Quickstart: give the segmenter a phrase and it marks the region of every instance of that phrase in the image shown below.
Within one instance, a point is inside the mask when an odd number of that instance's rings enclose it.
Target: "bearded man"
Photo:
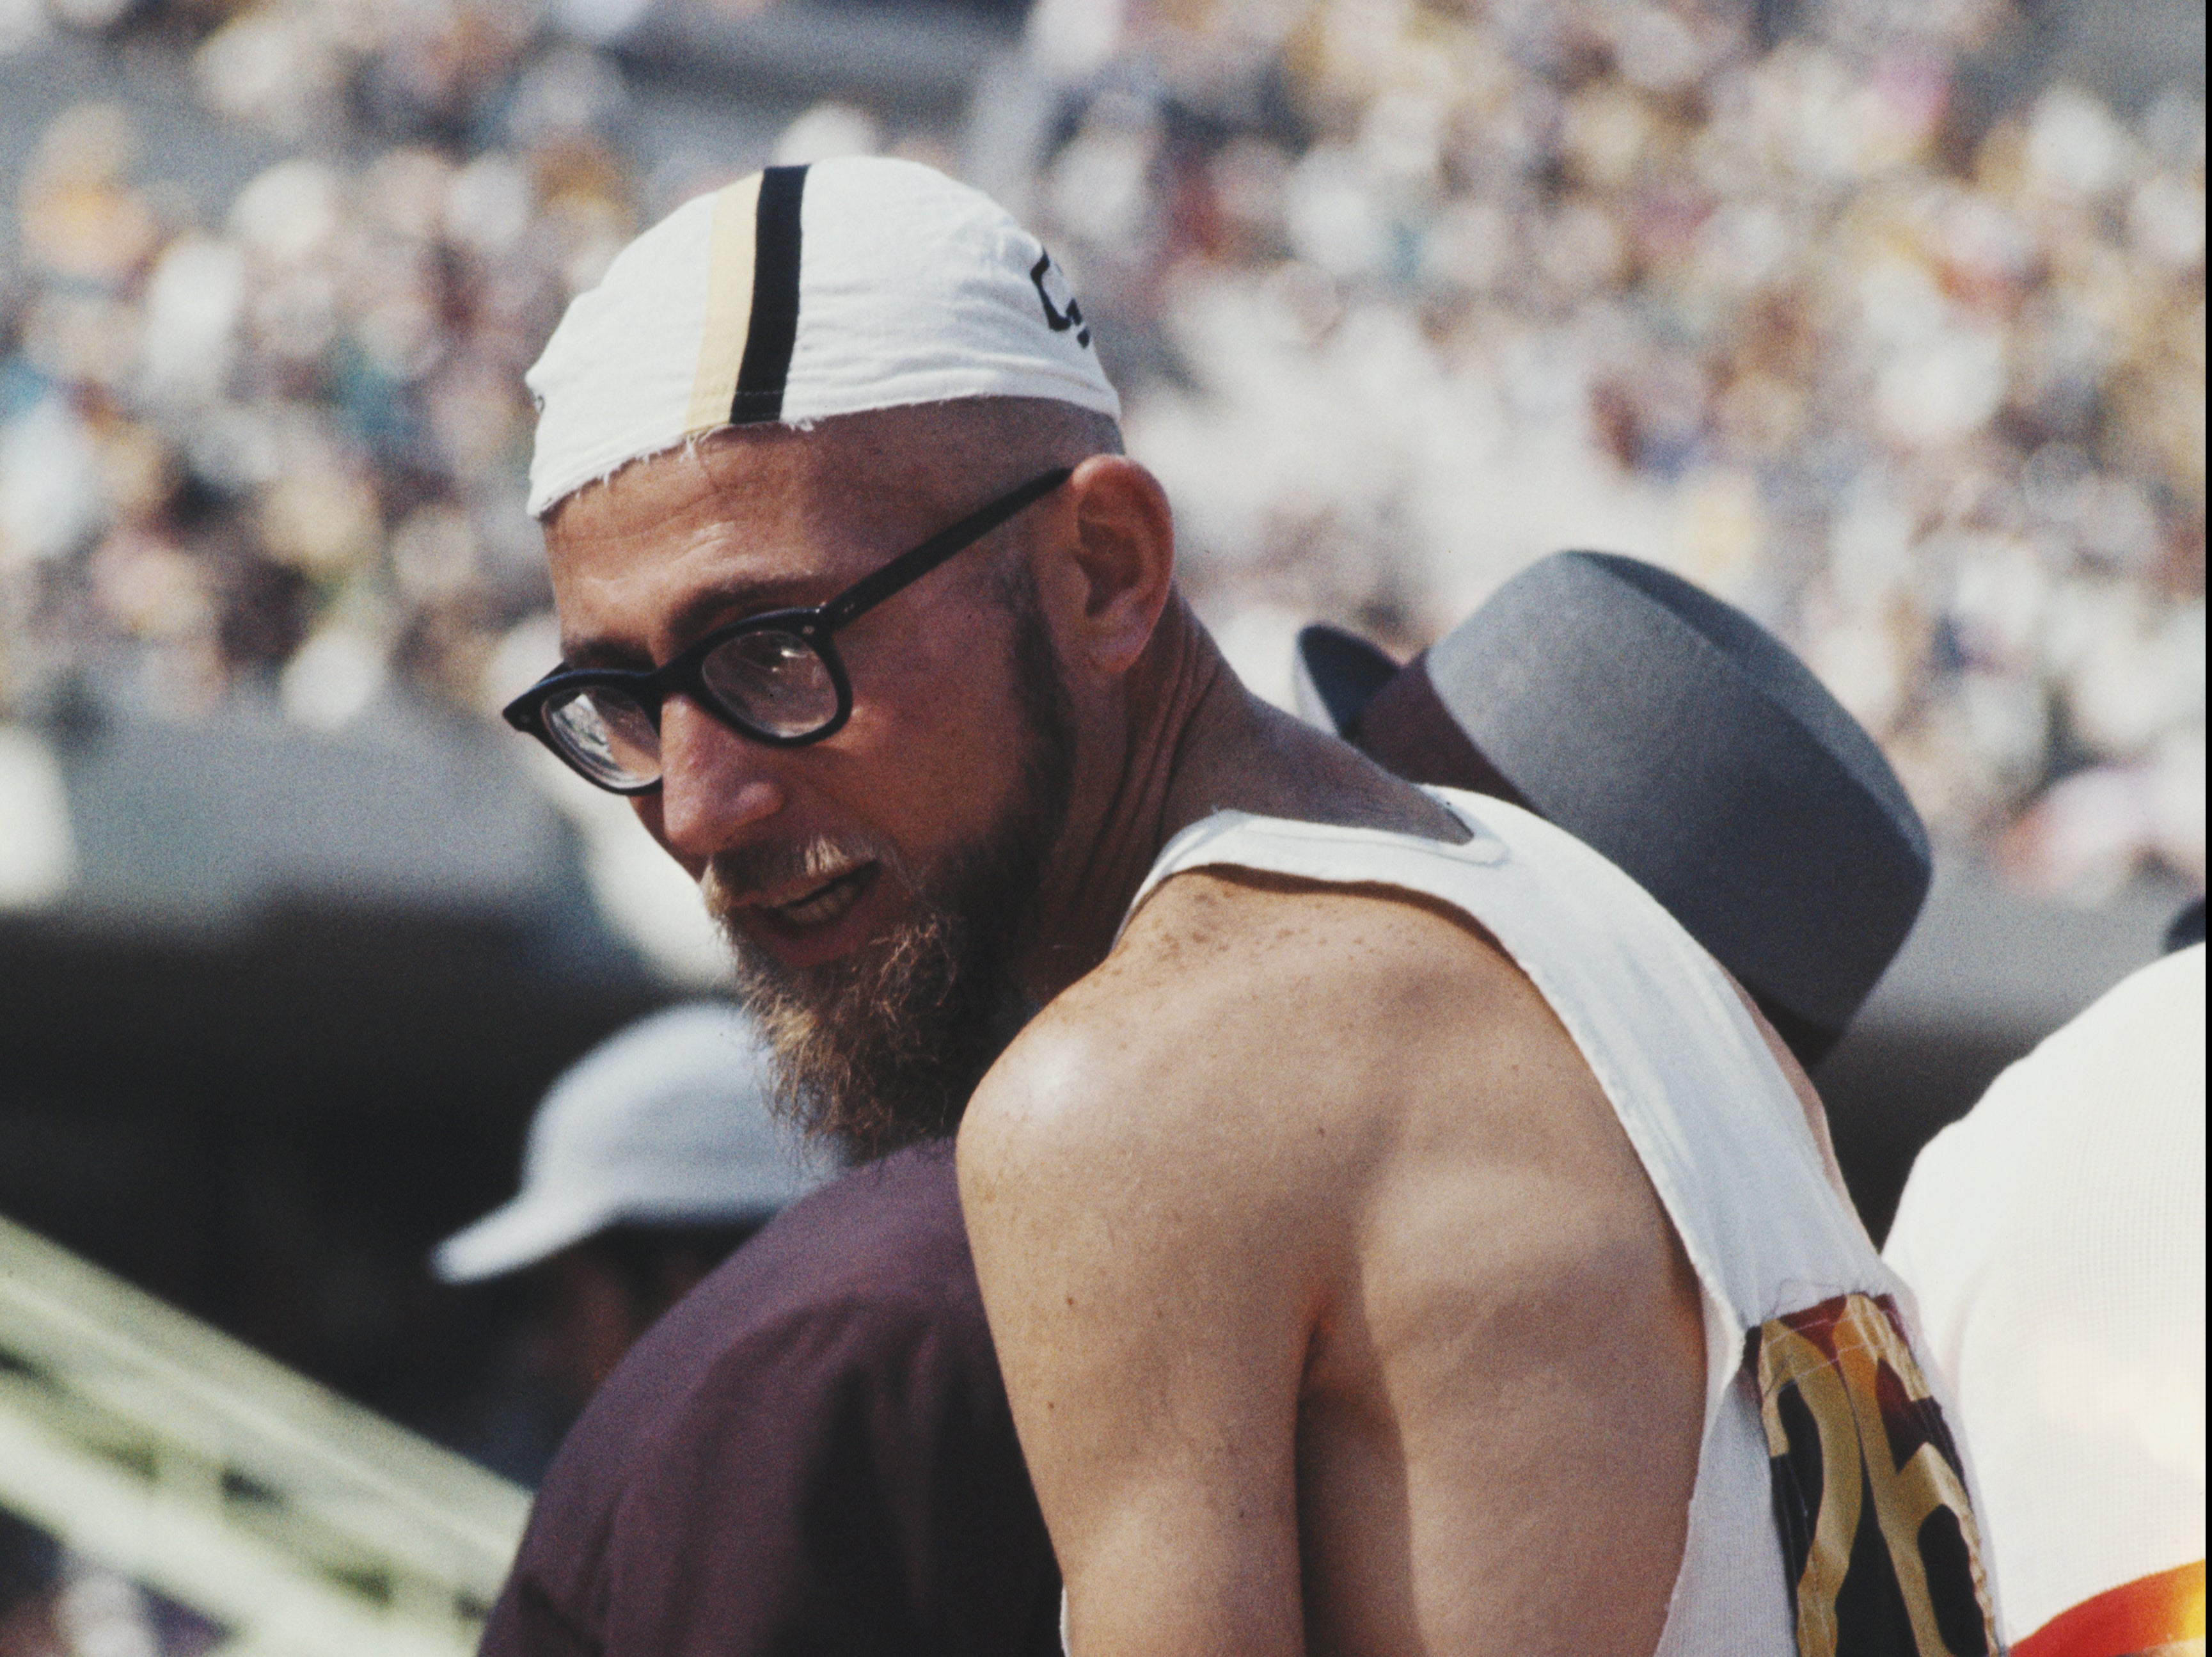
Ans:
[[[564,664],[509,710],[584,776],[636,799],[641,821],[708,893],[808,1121],[868,1150],[960,1127],[962,1199],[1015,1419],[1062,1570],[1076,1652],[1959,1652],[1987,1649],[1990,1612],[1963,1473],[1885,1272],[1822,1161],[1810,1088],[1748,1001],[1650,898],[1598,856],[1514,807],[1405,784],[1247,694],[1172,588],[1173,522],[1158,484],[1124,455],[1086,325],[1044,250],[988,202],[911,163],[856,161],[773,170],[685,208],[636,242],[568,317],[532,379],[544,405],[533,479],[564,630]],[[724,1649],[711,1615],[694,1614],[653,1649]],[[553,1606],[541,1624],[590,1649],[598,1636]],[[680,1407],[653,1439],[665,1463],[687,1419]]]

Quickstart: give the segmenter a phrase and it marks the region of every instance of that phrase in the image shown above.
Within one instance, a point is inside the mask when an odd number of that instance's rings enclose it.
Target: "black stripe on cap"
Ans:
[[[798,323],[801,246],[800,210],[806,166],[772,166],[763,174],[757,209],[754,277],[750,321],[731,411],[732,424],[772,422],[781,417]]]

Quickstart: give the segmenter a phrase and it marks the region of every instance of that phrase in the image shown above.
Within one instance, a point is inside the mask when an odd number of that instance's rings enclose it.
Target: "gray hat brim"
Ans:
[[[1345,630],[1318,622],[1303,628],[1297,636],[1293,660],[1293,687],[1296,712],[1309,722],[1340,737],[1349,737],[1364,707],[1400,672],[1400,664],[1379,647]]]
[[[1330,727],[1401,776],[1512,799],[1577,836],[1638,880],[1754,996],[1801,1058],[1809,1063],[1832,1045],[1905,941],[1926,893],[1931,867],[1926,830],[1875,743],[1790,650],[1744,613],[1657,567],[1612,554],[1565,551],[1523,570],[1443,639],[1378,687],[1368,683],[1378,652],[1335,629],[1311,628],[1299,637],[1298,670]]]
[[[1523,570],[1427,655],[1426,668],[1452,718],[1534,808],[1628,871],[1747,987],[1831,1039],[1849,1022],[1909,934],[1928,888],[1932,862],[1924,826],[1875,742],[1796,656],[1747,615],[1667,571],[1619,555],[1569,551]]]

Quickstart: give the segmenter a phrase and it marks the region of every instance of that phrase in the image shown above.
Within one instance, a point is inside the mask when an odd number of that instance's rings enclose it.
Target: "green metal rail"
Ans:
[[[0,1502],[70,1547],[213,1619],[228,1632],[220,1657],[459,1657],[471,1649],[520,1537],[530,1498],[519,1488],[352,1404],[30,1233],[0,1220]]]

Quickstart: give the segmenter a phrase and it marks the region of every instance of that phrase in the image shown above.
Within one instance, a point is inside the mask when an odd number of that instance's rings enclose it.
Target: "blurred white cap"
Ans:
[[[799,1145],[773,1119],[768,1100],[773,1085],[767,1053],[749,1019],[730,1007],[697,1002],[661,1012],[621,1032],[587,1054],[557,1081],[537,1112],[525,1151],[521,1189],[514,1199],[441,1244],[433,1254],[433,1270],[447,1282],[476,1282],[532,1264],[614,1224],[714,1224],[768,1215],[802,1194],[820,1178]]]

